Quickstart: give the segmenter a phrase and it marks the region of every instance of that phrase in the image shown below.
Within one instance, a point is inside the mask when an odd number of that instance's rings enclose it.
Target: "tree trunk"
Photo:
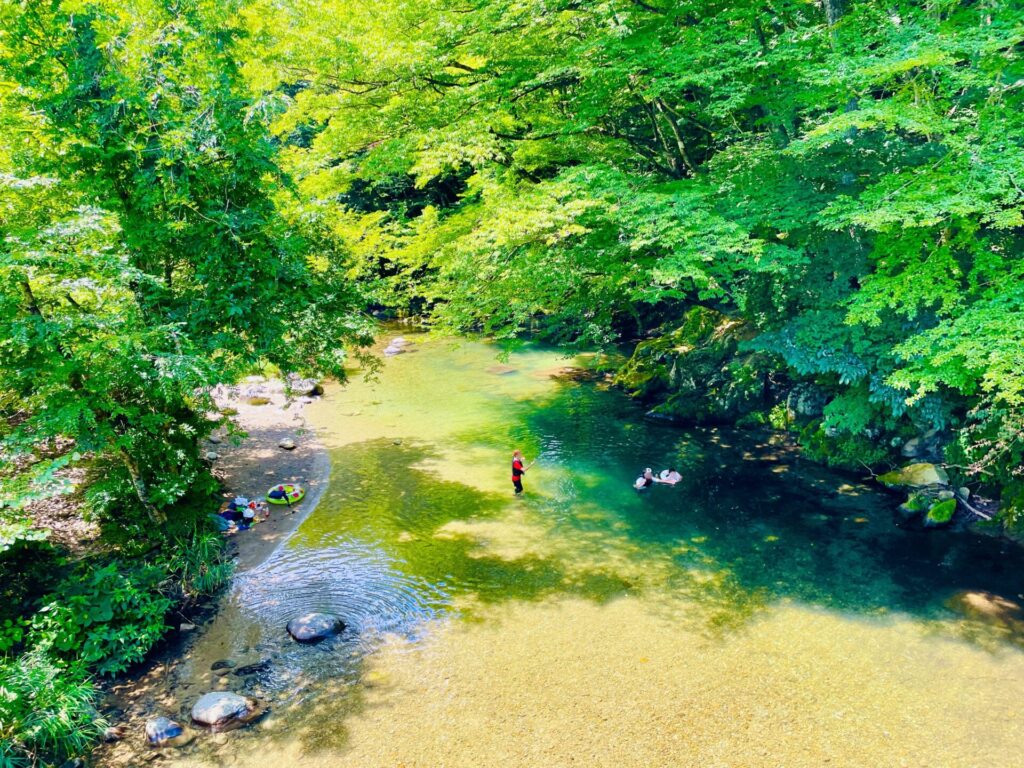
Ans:
[[[831,26],[835,24],[842,16],[846,9],[846,4],[847,0],[822,0],[826,16],[827,23]]]
[[[125,465],[129,473],[137,497],[153,523],[160,525],[166,522],[166,515],[153,504],[148,498],[146,487],[137,463],[130,455],[126,449],[121,448],[120,452]]]
[[[676,143],[680,158],[683,164],[691,176],[695,175],[696,169],[688,154],[682,134],[677,122],[673,117],[670,111],[662,99],[658,99],[658,111],[663,114],[671,129]]]

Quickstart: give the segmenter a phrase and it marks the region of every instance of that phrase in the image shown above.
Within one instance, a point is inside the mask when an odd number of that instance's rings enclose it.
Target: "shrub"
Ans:
[[[33,645],[62,658],[80,660],[103,675],[113,675],[140,661],[166,630],[165,615],[174,602],[161,591],[167,574],[163,568],[152,566],[125,568],[116,561],[90,571],[83,567],[63,582],[53,594],[47,597],[33,621]]]
[[[233,564],[225,555],[224,539],[215,533],[194,529],[191,533],[174,538],[166,550],[163,562],[166,569],[177,576],[183,596],[192,599],[213,594],[226,584],[233,571]]]
[[[99,736],[106,724],[99,716],[95,707],[96,690],[81,666],[76,664],[65,666],[56,663],[43,652],[36,650],[18,657],[0,658],[0,768],[18,768],[40,764],[59,764],[70,757],[84,753],[91,743]]]

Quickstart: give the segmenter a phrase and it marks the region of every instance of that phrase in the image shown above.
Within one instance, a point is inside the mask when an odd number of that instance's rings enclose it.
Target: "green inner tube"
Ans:
[[[287,505],[296,503],[302,499],[305,493],[304,489],[298,486],[290,484],[276,484],[267,491],[266,499],[269,504],[282,505]],[[286,494],[286,498],[274,498],[269,494],[282,488]]]

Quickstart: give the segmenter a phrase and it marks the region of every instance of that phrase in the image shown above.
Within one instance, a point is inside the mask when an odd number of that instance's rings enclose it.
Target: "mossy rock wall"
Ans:
[[[638,344],[631,358],[618,374],[616,382],[637,398],[656,403],[652,411],[679,423],[704,424],[731,422],[754,410],[765,407],[768,369],[767,360],[762,355],[739,352],[739,343],[752,334],[746,325],[717,311],[702,307],[695,307],[688,311],[680,326],[660,337]]]

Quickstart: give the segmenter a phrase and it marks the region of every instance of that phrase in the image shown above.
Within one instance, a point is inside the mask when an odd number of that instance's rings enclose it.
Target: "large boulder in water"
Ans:
[[[344,628],[343,622],[337,617],[329,614],[317,613],[310,613],[295,618],[288,623],[287,628],[288,633],[298,642],[309,643],[317,642],[337,633]]]
[[[166,717],[161,716],[148,719],[145,725],[145,734],[148,745],[161,747],[170,746],[181,746],[191,741],[191,735],[185,732],[184,728],[178,723]]]
[[[225,691],[205,693],[193,706],[191,713],[192,720],[198,724],[217,729],[221,729],[246,722],[254,716],[257,710],[255,702],[237,694]]]
[[[936,485],[949,485],[949,477],[943,468],[934,464],[921,462],[908,465],[902,468],[879,476],[878,480],[889,488],[918,488]]]

